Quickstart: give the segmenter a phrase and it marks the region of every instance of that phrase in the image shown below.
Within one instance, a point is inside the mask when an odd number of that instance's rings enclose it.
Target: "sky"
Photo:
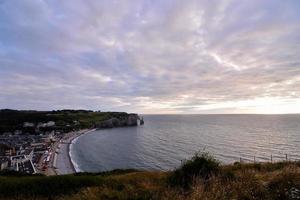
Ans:
[[[61,109],[86,109],[108,111],[122,111],[149,114],[176,114],[257,113],[264,114],[287,113],[300,113],[300,0],[148,0],[0,0],[0,108],[48,110]]]

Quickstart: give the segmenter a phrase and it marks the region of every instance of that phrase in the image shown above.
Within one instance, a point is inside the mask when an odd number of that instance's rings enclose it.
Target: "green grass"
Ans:
[[[258,199],[274,200],[289,199],[300,199],[300,162],[294,162],[264,163],[249,164],[219,165],[219,162],[207,153],[198,153],[191,160],[185,161],[177,170],[166,172],[156,172],[129,170],[116,170],[108,172],[96,173],[82,173],[71,175],[46,177],[44,176],[26,176],[18,174],[3,174],[0,177],[0,199],[33,199],[40,200],[45,199],[74,200],[94,200],[99,199],[110,200],[124,200],[128,199],[135,200],[164,200],[168,199],[175,200],[199,200],[239,199],[243,200]]]
[[[41,197],[50,197],[64,195],[72,193],[79,191],[80,188],[93,186],[100,185],[102,180],[101,177],[85,176],[79,176],[67,175],[65,176],[55,176],[47,177],[39,176],[41,177],[36,176],[28,177],[29,176],[17,177],[0,177],[0,197],[32,197],[40,196]]]

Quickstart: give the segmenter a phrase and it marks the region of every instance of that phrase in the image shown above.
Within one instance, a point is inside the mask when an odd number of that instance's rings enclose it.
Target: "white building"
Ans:
[[[23,127],[34,127],[34,123],[28,122],[24,122]]]

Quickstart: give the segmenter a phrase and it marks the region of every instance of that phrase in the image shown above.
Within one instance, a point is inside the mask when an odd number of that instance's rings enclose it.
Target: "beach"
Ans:
[[[56,148],[55,154],[53,158],[53,165],[52,165],[55,172],[55,174],[59,175],[76,173],[76,169],[75,169],[71,159],[70,152],[70,148],[73,140],[84,134],[94,131],[96,129],[84,129],[86,130],[75,131],[77,132],[72,132],[67,134],[57,143]],[[50,176],[53,173],[49,173]],[[51,169],[51,168],[52,167],[48,168]]]

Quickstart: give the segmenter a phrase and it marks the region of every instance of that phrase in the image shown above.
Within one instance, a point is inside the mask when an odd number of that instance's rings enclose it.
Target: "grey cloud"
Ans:
[[[300,70],[299,66],[300,40],[299,35],[300,25],[299,4],[295,1],[239,1],[235,0],[213,1],[168,1],[95,1],[91,0],[59,1],[11,1],[5,0],[0,2],[0,106],[4,107],[33,109],[80,108],[129,111],[134,112],[178,112],[182,113],[197,112],[249,112],[242,102],[265,98],[273,98],[288,105],[299,105],[300,88],[299,84]],[[233,109],[234,102],[243,106]]]

